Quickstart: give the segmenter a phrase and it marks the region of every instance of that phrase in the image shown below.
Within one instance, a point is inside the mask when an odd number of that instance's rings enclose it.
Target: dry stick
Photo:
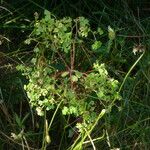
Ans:
[[[70,80],[71,89],[72,91],[73,87],[72,74],[73,66],[72,61],[73,57],[72,59],[73,51],[72,49],[74,48],[72,48],[70,51],[70,61],[71,63],[70,70],[71,68],[70,73]]]
[[[72,56],[72,60],[71,65],[72,63],[71,68],[73,70],[74,70],[74,66],[75,56],[75,41],[73,41]]]
[[[73,85],[72,87],[73,84],[71,76],[72,76],[72,70],[65,61],[64,59],[58,51],[57,52],[59,56],[66,66],[69,72],[71,85],[71,89],[73,89]]]
[[[75,25],[73,28],[72,26],[72,32],[73,34],[73,30],[75,26],[76,29],[75,37],[72,44],[72,48],[70,52],[71,64],[71,68],[70,77],[71,85],[71,89],[73,89],[73,84],[72,77],[72,73],[74,69],[75,55],[75,41],[77,37],[78,31],[78,29],[77,20],[75,21]]]
[[[68,65],[65,61],[64,59],[58,51],[57,52],[59,56],[66,66],[69,72],[71,71],[70,67]]]
[[[74,69],[74,65],[75,53],[75,41],[73,41],[72,50],[71,48],[70,54],[71,60],[71,64],[70,77],[71,85],[71,89],[73,89],[73,82],[71,76],[72,78],[72,73]]]

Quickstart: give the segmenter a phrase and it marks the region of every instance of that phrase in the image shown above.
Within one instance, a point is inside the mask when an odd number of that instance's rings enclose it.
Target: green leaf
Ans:
[[[116,36],[116,34],[114,30],[109,26],[108,27],[108,36],[110,40],[114,40]]]
[[[62,108],[62,113],[63,115],[67,115],[69,111],[68,107],[64,106],[63,110]]]
[[[78,71],[75,71],[75,74],[77,78],[81,78],[82,77],[82,73]]]
[[[28,112],[22,120],[21,123],[23,124],[29,116],[31,114],[29,113]]]
[[[74,75],[73,74],[71,78],[73,82],[77,82],[78,81],[78,77]]]
[[[45,17],[45,21],[49,21],[51,18],[51,13],[47,10],[44,11]]]
[[[23,42],[28,45],[30,44],[32,39],[30,37],[29,39],[27,39]]]
[[[44,110],[43,112],[42,108],[38,107],[36,109],[38,115],[40,116],[44,116]]]
[[[36,64],[36,58],[32,58],[31,63]]]
[[[20,118],[19,118],[17,114],[15,114],[15,119],[17,124],[21,129],[22,125],[22,122]]]
[[[102,43],[101,41],[95,41],[93,45],[92,44],[92,49],[95,51],[101,47]]]
[[[102,29],[99,27],[97,30],[97,32],[101,35],[104,33]]]
[[[17,70],[24,71],[25,69],[25,65],[24,67],[21,63],[20,65],[17,65],[16,68]]]
[[[70,110],[70,114],[74,114],[77,115],[78,111],[76,107],[72,106],[68,109]]]
[[[66,77],[69,73],[70,72],[66,71],[61,74],[62,77]]]
[[[40,51],[38,47],[36,47],[36,49],[35,47],[33,51],[36,53],[38,53]]]
[[[69,129],[69,132],[68,137],[71,138],[73,137],[76,127]]]

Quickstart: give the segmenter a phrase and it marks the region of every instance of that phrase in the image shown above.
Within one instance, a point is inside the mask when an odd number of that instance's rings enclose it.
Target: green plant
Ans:
[[[100,28],[96,31],[92,31],[90,27],[89,21],[83,17],[79,17],[76,19],[72,19],[68,17],[60,19],[56,19],[49,11],[45,10],[45,16],[43,19],[39,20],[36,18],[34,29],[30,36],[24,43],[29,44],[33,41],[37,42],[34,51],[34,56],[31,61],[31,64],[27,66],[21,65],[18,66],[18,69],[22,71],[24,76],[29,80],[28,84],[24,86],[30,101],[31,106],[36,109],[38,115],[43,116],[45,111],[48,111],[54,109],[59,105],[59,109],[61,109],[63,115],[71,115],[82,118],[82,122],[86,128],[86,130],[89,130],[92,123],[94,123],[102,109],[107,109],[114,99],[119,99],[121,98],[118,92],[117,93],[119,82],[109,76],[104,64],[100,64],[99,60],[94,60],[92,66],[91,61],[96,50],[100,48],[102,44],[100,38],[103,33],[102,29]],[[112,33],[109,38],[112,40]],[[85,58],[81,59],[85,54],[86,56]],[[114,31],[113,33],[113,39],[114,37]]]
[[[15,0],[8,3],[2,0],[0,8],[1,14],[0,18],[1,22],[0,29],[1,27],[0,44],[1,48],[0,57],[0,97],[1,101],[0,109],[1,113],[0,118],[0,149],[23,149],[27,148],[31,149],[40,148],[43,141],[43,150],[47,143],[47,149],[54,149],[65,150],[71,148],[96,149],[149,149],[150,145],[149,139],[150,133],[149,122],[150,107],[149,99],[150,95],[149,80],[150,76],[149,61],[149,13],[147,10],[148,2],[138,1],[114,1],[96,0],[90,1],[86,0],[80,1],[69,1],[65,0],[57,2],[44,0],[40,1],[28,0],[30,1]],[[18,75],[14,67],[18,64],[24,63],[25,69],[30,69],[34,72],[38,71],[37,66],[38,59],[43,65],[51,68],[52,72],[49,76],[57,80],[54,84],[57,90],[59,85],[63,84],[68,86],[61,86],[71,91],[75,91],[75,96],[78,100],[83,97],[89,105],[86,110],[92,112],[91,123],[81,117],[74,117],[75,109],[69,106],[70,98],[66,97],[64,106],[64,99],[59,98],[58,94],[53,96],[58,100],[49,111],[45,111],[44,102],[40,107],[36,101],[29,103],[34,103],[38,113],[45,116],[41,118],[35,114],[33,109],[29,114],[29,109],[27,98],[18,78],[24,81],[22,76]],[[46,8],[56,15],[51,17],[56,21],[65,16],[71,16],[71,29],[68,28],[68,33],[71,30],[71,37],[75,42],[75,59],[72,71],[73,83],[73,90],[71,90],[70,70],[71,66],[70,51],[74,45],[71,40],[71,49],[63,49],[61,43],[57,42],[58,49],[54,52],[50,46],[46,47],[45,40],[48,34],[38,35],[32,33],[27,42],[31,42],[30,46],[22,44],[24,40],[33,29],[35,30],[33,20],[33,13],[38,24],[42,24],[40,19],[43,13]],[[95,89],[85,88],[86,77],[92,73],[97,75],[98,71],[92,67],[97,63],[100,67],[103,63],[110,75],[122,83],[118,91],[122,97],[121,101],[112,100],[110,105],[109,101],[101,100],[98,97]],[[83,38],[81,34],[76,36],[77,29],[79,32],[79,21],[75,22],[74,18],[79,16],[84,16],[81,20],[88,18],[87,22],[90,28],[87,28],[88,32],[88,36]],[[74,134],[78,131],[75,126],[76,122],[79,130],[78,138],[74,140]],[[145,52],[141,56],[135,52],[142,51],[144,46]],[[100,113],[103,109],[104,115],[99,120]],[[41,51],[33,54],[33,48],[35,45],[35,51]],[[30,115],[24,120],[23,118],[26,114]],[[25,143],[24,135],[30,147]],[[108,33],[105,32],[109,24]],[[55,38],[51,38],[52,44]],[[108,108],[112,108],[111,114]],[[62,38],[64,44],[66,39]],[[30,62],[31,57],[35,59]],[[137,55],[132,55],[134,51]],[[96,30],[98,26],[102,27]],[[68,138],[68,129],[70,133]],[[89,104],[90,100],[94,101]],[[71,146],[72,141],[75,143]],[[28,82],[24,82],[28,86]],[[84,115],[85,119],[88,115]],[[62,114],[62,109],[65,115]],[[83,96],[86,95],[87,99]],[[41,74],[43,73],[41,68]]]

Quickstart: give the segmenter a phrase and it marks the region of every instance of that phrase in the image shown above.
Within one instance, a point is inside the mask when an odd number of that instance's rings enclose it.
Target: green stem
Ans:
[[[106,111],[107,110],[103,109],[97,118],[94,124],[93,124],[88,132],[88,134],[86,133],[84,137],[82,138],[81,142],[78,143],[80,144],[78,144],[74,147],[71,148],[71,150],[80,150],[82,146],[84,141],[88,135],[89,134],[89,136],[97,124],[98,122],[103,116],[106,112]]]
[[[118,91],[120,93],[126,80],[127,80],[127,78],[131,72],[137,64],[141,59],[145,53],[145,50],[136,61],[131,67],[124,78],[124,79]],[[109,109],[111,109],[111,107],[112,107],[114,103],[117,99],[115,98],[110,105]]]
[[[42,146],[41,150],[46,150],[46,144],[45,139],[46,133],[45,128],[46,130],[46,109],[44,112],[44,126],[43,137]]]
[[[121,91],[124,84],[127,78],[133,69],[137,64],[143,56],[145,53],[146,52],[143,52],[133,65],[131,67],[127,73],[119,89],[119,93]]]
[[[59,104],[58,104],[56,109],[53,115],[48,128],[48,132],[50,129],[52,124],[58,110],[60,106],[63,101],[63,98]]]

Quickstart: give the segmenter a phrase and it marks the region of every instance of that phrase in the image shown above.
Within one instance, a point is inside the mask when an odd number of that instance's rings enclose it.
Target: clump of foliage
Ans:
[[[34,57],[31,61],[31,64],[27,66],[19,65],[18,68],[23,71],[23,75],[25,75],[30,82],[24,87],[30,100],[31,106],[36,109],[38,115],[43,116],[45,111],[49,110],[54,109],[59,105],[63,115],[72,115],[78,117],[82,117],[84,123],[89,124],[95,121],[95,120],[102,109],[107,109],[114,99],[121,99],[117,91],[118,89],[118,81],[110,77],[106,69],[105,64],[98,62],[98,60],[94,60],[92,65],[90,63],[93,58],[93,54],[100,48],[102,44],[100,38],[103,33],[102,29],[98,27],[97,31],[93,31],[90,27],[89,21],[83,17],[79,17],[76,19],[74,19],[67,17],[60,19],[58,19],[46,10],[44,19],[39,20],[37,17],[34,25],[34,29],[29,38],[25,42],[29,44],[35,41],[36,45],[34,49]],[[91,36],[95,37],[92,41],[87,38]],[[85,58],[81,58],[83,54],[87,56]]]
[[[149,98],[150,94],[149,81],[150,76],[149,69],[149,14],[147,10],[147,3],[142,1],[106,1],[102,0],[86,1],[62,1],[57,3],[56,1],[35,1],[30,0],[25,3],[22,1],[13,1],[8,4],[6,1],[1,1],[1,29],[0,42],[1,50],[0,55],[1,59],[0,76],[0,103],[1,101],[0,109],[1,113],[0,120],[0,136],[0,149],[45,149],[69,149],[70,145],[72,150],[87,149],[102,149],[149,149],[150,145],[149,138],[150,133],[149,110]],[[122,97],[122,101],[118,102],[113,106],[116,99],[110,99],[115,97],[108,92],[106,84],[100,85],[94,80],[100,81],[101,75],[95,66],[99,66],[99,68],[103,68],[109,74],[105,75],[106,83],[114,77],[120,82],[122,81],[119,91]],[[22,77],[16,73],[15,65],[24,63],[19,67],[29,81],[21,83]],[[41,15],[46,8],[50,10],[58,17],[71,16],[76,19],[68,17],[58,19],[49,12],[45,10],[45,18],[39,19],[37,12]],[[36,109],[39,116],[29,107],[26,95],[24,89],[25,89],[30,100],[30,106]],[[98,86],[102,88],[105,96],[99,98],[98,91]],[[108,32],[109,42],[107,39],[105,30],[109,24]],[[23,43],[29,33],[32,33],[26,41],[29,46]],[[36,22],[32,23],[34,13]],[[86,24],[86,27],[80,28],[81,24]],[[138,52],[142,52],[145,51],[140,57]],[[75,141],[76,132],[79,137]],[[91,79],[94,84],[88,83]],[[103,31],[100,27],[96,30],[98,26],[103,27]],[[101,132],[105,133],[100,138]],[[110,112],[108,108],[112,108],[111,113]],[[80,106],[85,106],[81,110]],[[54,93],[53,89],[58,91]],[[53,23],[49,23],[50,19]],[[71,21],[67,22],[68,18]],[[37,84],[37,87],[32,86]],[[25,88],[23,89],[25,83]]]

